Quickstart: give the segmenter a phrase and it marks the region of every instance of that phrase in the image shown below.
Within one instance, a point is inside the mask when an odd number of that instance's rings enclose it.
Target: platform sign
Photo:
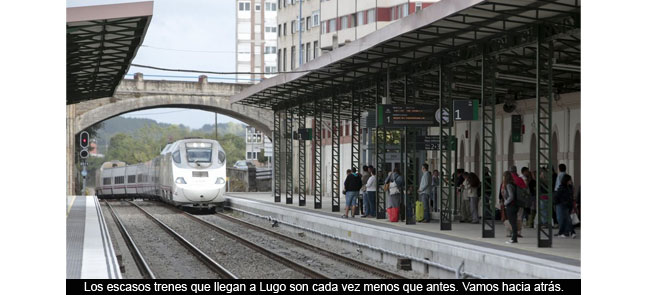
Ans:
[[[432,105],[402,104],[377,104],[378,118],[377,126],[384,127],[430,127],[439,126],[438,118],[441,118],[436,106]],[[445,120],[450,122],[447,109],[445,110],[441,113],[445,114]]]
[[[512,115],[511,124],[511,134],[512,142],[521,142],[522,140],[522,116],[520,115]]]
[[[454,116],[453,120],[458,121],[474,121],[479,119],[479,114],[478,116],[479,108],[479,104],[478,100],[468,100],[454,99],[453,102],[453,112]]]
[[[298,140],[311,140],[313,139],[312,128],[299,128],[298,131]]]
[[[438,135],[430,135],[426,136],[416,136],[416,150],[439,150],[441,145],[441,149],[446,150],[456,150],[457,146],[457,138],[454,136],[450,136],[450,140],[442,140],[442,137]]]

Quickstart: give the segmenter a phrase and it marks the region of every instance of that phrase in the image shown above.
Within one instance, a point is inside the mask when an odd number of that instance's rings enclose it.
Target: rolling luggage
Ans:
[[[387,213],[391,222],[398,222],[399,212],[399,208],[392,207],[387,209]]]
[[[420,222],[421,221],[424,219],[424,206],[423,202],[420,201],[416,201],[416,222]]]

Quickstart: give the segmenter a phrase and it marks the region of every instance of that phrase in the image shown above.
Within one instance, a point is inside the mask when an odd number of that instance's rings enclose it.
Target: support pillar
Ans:
[[[364,171],[359,170],[360,168],[360,130],[361,108],[360,99],[356,92],[355,93],[354,88],[351,93],[351,159],[351,163],[352,167],[356,167],[360,173]],[[362,200],[358,195],[358,210],[355,211],[354,215],[359,215],[360,210],[363,216],[363,204]]]
[[[293,136],[293,109],[286,109],[285,128],[285,151],[286,149],[285,158],[285,168],[286,172],[285,179],[286,184],[285,188],[286,194],[286,204],[293,204]]]
[[[273,138],[273,147],[274,151],[273,158],[274,167],[273,165],[274,173],[274,186],[273,190],[274,194],[274,202],[281,202],[281,144],[281,134],[282,136],[281,127],[281,111],[276,111],[273,116],[274,125]]]
[[[552,196],[553,184],[550,177],[552,168],[551,149],[552,121],[552,73],[553,45],[552,41],[547,43],[543,42],[543,32],[539,25],[537,28],[538,35],[537,39],[536,70],[536,98],[537,120],[537,162],[540,173],[545,173],[545,183],[542,182],[540,177],[536,177],[536,186],[540,196],[546,195],[547,199],[543,200],[539,197],[537,198],[538,212],[537,216],[538,224],[538,247],[552,247],[552,209],[553,203]],[[541,172],[541,168],[545,168],[545,172]]]
[[[496,182],[495,119],[495,65],[494,60],[487,55],[483,53],[482,66],[481,85],[482,119],[481,125],[482,135],[482,148],[481,155],[483,171],[481,181],[483,195],[482,198],[482,238],[495,238],[495,201],[494,190]]]
[[[416,224],[416,211],[415,213],[418,185],[417,181],[416,160],[416,128],[412,127],[403,127],[402,143],[402,150],[401,157],[405,165],[401,165],[405,179],[405,192],[404,196],[405,206],[405,221],[407,225]],[[408,77],[405,75],[404,84],[404,103],[408,104]]]
[[[443,66],[440,66],[440,99],[439,103],[440,121],[439,127],[441,139],[446,141],[446,144],[441,143],[439,149],[439,155],[441,183],[440,191],[441,195],[440,230],[452,230],[452,219],[451,202],[453,193],[453,184],[450,178],[452,173],[452,168],[451,164],[452,158],[452,154],[450,138],[451,134],[451,123],[452,121],[450,109],[452,105],[451,94],[452,90],[450,85],[452,84],[451,70]]]
[[[376,219],[386,219],[386,197],[385,192],[383,189],[385,177],[388,171],[384,171],[385,164],[386,144],[386,129],[379,125],[382,119],[381,109],[376,109],[376,123],[378,124],[375,130],[375,155],[377,187],[376,190]],[[380,93],[380,83],[378,82],[376,86],[376,101],[379,105],[383,103]]]
[[[299,171],[298,175],[299,187],[299,206],[306,206],[306,191],[305,193],[306,185],[306,145],[304,140],[298,140],[299,148]],[[301,105],[299,106],[298,117],[298,128],[302,129],[306,127],[306,110]]]
[[[340,128],[341,130],[339,111],[340,113],[340,105],[337,96],[331,96],[331,119],[332,135],[331,139],[332,145],[331,179],[331,184],[332,188],[331,192],[332,202],[332,212],[340,212],[340,193],[341,195],[340,186]]]
[[[314,208],[318,209],[322,208],[322,186],[321,182],[322,158],[322,111],[320,99],[317,98],[314,102],[314,115],[315,127],[313,140],[314,150],[314,195]]]

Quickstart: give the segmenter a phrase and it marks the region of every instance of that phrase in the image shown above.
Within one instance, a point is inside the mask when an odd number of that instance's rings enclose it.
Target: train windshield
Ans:
[[[192,163],[201,162],[210,163],[212,158],[212,143],[187,143],[186,146],[187,162]]]

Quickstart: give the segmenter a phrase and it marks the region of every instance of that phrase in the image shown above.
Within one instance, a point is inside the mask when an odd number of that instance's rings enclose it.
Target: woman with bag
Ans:
[[[517,219],[518,207],[516,204],[516,196],[517,192],[516,185],[512,176],[511,172],[507,171],[503,173],[502,189],[501,193],[504,200],[503,204],[505,207],[506,212],[508,221],[511,227],[511,239],[505,243],[517,243],[518,233]]]
[[[395,221],[397,221],[398,213],[400,206],[401,199],[404,186],[404,181],[400,173],[399,168],[394,168],[393,172],[389,175],[385,181],[385,184],[389,184],[389,194],[390,194],[389,198],[390,202],[387,210],[392,209],[391,211],[395,211]],[[391,217],[392,215],[390,213],[390,220],[392,219]]]

